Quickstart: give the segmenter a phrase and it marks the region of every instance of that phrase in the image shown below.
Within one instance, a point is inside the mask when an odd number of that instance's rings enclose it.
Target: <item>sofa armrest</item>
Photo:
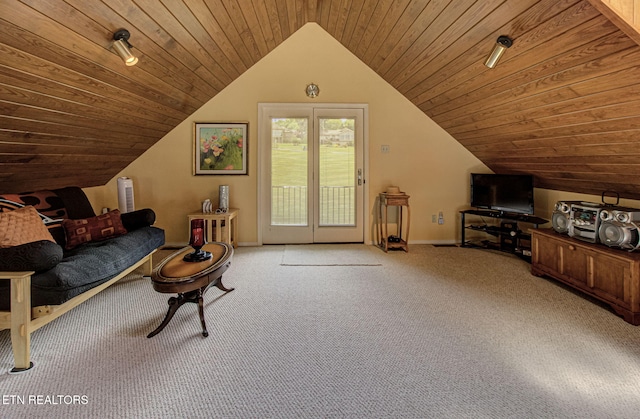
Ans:
[[[127,231],[132,231],[144,227],[154,225],[156,217],[155,213],[152,209],[147,208],[121,214],[121,219],[124,226]]]
[[[0,280],[9,280],[11,292],[11,310],[9,314],[4,313],[0,320],[0,329],[11,329],[11,337],[14,360],[14,367],[11,372],[16,373],[28,370],[34,366],[30,359],[31,312],[31,275],[35,272],[31,271],[23,272],[0,272]]]

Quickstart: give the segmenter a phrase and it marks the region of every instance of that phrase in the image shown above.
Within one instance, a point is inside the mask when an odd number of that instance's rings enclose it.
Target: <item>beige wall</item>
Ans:
[[[551,220],[552,215],[556,202],[561,201],[582,201],[598,203],[602,203],[602,196],[598,195],[591,195],[562,191],[542,189],[536,189],[534,197],[536,213],[539,216]],[[640,208],[640,202],[636,200],[624,199],[620,199],[619,205],[634,208]],[[615,195],[608,194],[605,199],[606,203],[615,203],[616,200]],[[550,223],[544,227],[551,227]]]
[[[366,178],[369,187],[368,210],[370,222],[374,221],[377,194],[391,185],[396,185],[411,196],[411,242],[434,243],[453,243],[459,238],[458,211],[469,203],[469,172],[489,172],[485,166],[418,109],[317,25],[311,23],[306,25],[168,134],[103,187],[86,189],[95,209],[117,207],[117,176],[128,176],[134,181],[136,208],[151,207],[157,212],[157,225],[165,229],[168,244],[184,244],[188,239],[186,215],[199,209],[203,200],[210,197],[216,206],[219,185],[230,184],[230,206],[240,209],[238,239],[242,245],[256,244],[259,239],[257,198],[258,172],[258,103],[356,103],[369,105],[369,168]],[[249,176],[192,176],[192,148],[193,124],[197,122],[249,121]],[[318,99],[308,99],[304,92],[305,86],[312,82],[318,84],[321,90]],[[432,224],[432,214],[444,213],[445,225]],[[365,241],[374,240],[368,225],[365,229]],[[380,149],[383,144],[390,145],[390,152],[384,155]]]

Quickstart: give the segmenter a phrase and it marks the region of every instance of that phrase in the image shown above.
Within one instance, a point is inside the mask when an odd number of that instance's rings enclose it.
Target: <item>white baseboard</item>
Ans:
[[[416,244],[438,245],[455,245],[459,244],[458,241],[454,240],[409,240],[409,245]],[[372,245],[378,246],[376,242],[375,244],[372,240],[365,244]]]
[[[160,248],[165,249],[180,249],[184,247],[188,246],[188,242],[167,242]],[[256,242],[238,242],[237,245],[239,247],[250,247],[259,246],[261,245]]]
[[[411,241],[410,239],[409,244],[419,244],[440,245],[455,245],[459,243],[455,240],[421,240]]]
[[[256,242],[238,242],[238,247],[253,247],[262,246],[260,243]]]
[[[456,245],[459,243],[455,240],[410,240],[409,244],[417,244],[440,245]],[[163,249],[172,248],[179,249],[188,246],[188,242],[166,242],[162,247]],[[238,247],[255,247],[262,246],[262,244],[255,242],[238,242]],[[373,246],[377,246],[377,243],[370,241],[364,244]]]

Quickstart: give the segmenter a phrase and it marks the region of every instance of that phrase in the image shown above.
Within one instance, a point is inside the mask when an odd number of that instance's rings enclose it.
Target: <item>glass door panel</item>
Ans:
[[[259,191],[260,197],[261,241],[265,244],[313,243],[313,153],[312,140],[313,114],[311,108],[287,104],[270,104],[268,105],[259,105],[259,124],[260,136],[259,140],[260,162]]]
[[[308,226],[308,174],[309,170],[308,161],[308,120],[304,118],[271,118],[271,226]]]
[[[355,175],[356,170],[355,147],[355,118],[336,119],[324,118],[318,118],[319,126],[319,165],[318,169],[319,181],[319,226],[354,226],[356,221],[356,179]]]
[[[364,238],[364,119],[364,110],[360,108],[315,108],[314,113],[314,174],[314,230],[313,239],[315,243],[330,242],[363,242]]]

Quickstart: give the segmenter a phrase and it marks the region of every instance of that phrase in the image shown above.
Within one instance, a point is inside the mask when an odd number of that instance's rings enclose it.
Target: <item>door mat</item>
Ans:
[[[382,266],[382,262],[383,254],[379,248],[372,246],[361,244],[310,244],[306,245],[286,245],[282,256],[281,266]]]

